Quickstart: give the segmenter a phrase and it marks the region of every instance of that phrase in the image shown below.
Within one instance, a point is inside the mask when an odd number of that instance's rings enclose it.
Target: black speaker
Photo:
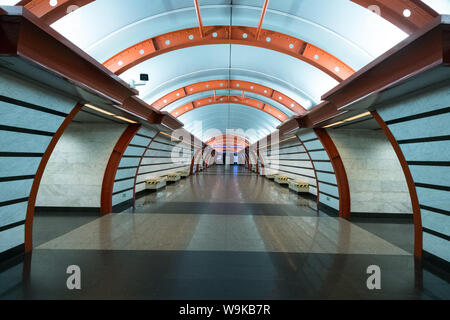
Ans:
[[[140,74],[140,81],[149,81],[149,75],[147,74]]]

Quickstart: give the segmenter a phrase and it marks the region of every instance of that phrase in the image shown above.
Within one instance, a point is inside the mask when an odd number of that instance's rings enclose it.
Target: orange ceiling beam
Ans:
[[[203,38],[200,36],[198,28],[192,28],[175,31],[145,40],[126,49],[112,57],[103,63],[109,70],[119,75],[133,67],[147,60],[169,52],[186,48],[205,45],[229,44],[253,46],[264,48],[286,54],[305,62],[321,70],[339,82],[343,81],[349,77],[354,73],[353,69],[337,58],[329,53],[313,45],[304,41],[288,35],[265,29],[261,30],[261,39],[256,39],[256,35],[257,29],[252,27],[234,26],[209,26],[204,28],[205,33]]]
[[[246,139],[240,136],[239,136],[232,134],[226,134],[220,136],[214,137],[209,140],[204,144],[212,146],[210,145],[217,143],[230,144],[230,143],[234,145],[239,144],[237,143],[242,144],[241,143],[246,147],[250,145],[250,142]]]
[[[203,26],[201,14],[199,5],[198,0],[194,0],[194,4],[196,11],[197,18],[198,22],[200,36],[203,38],[204,34],[203,30]]]
[[[408,34],[411,34],[424,27],[434,19],[439,14],[420,0],[351,0],[355,3],[366,8],[370,9]],[[408,17],[404,15],[404,10],[409,10],[411,15]]]
[[[275,108],[258,100],[254,99],[247,98],[243,99],[239,96],[217,96],[216,101],[213,96],[208,97],[192,101],[172,111],[170,114],[177,118],[186,113],[199,108],[212,105],[223,104],[237,104],[246,106],[254,108],[264,112],[268,114],[282,122],[286,121],[289,117],[287,115]]]
[[[373,8],[374,5],[380,7],[380,16],[404,31],[409,34],[414,32],[428,24],[437,14],[434,10],[419,0],[350,0],[353,2],[365,8]],[[82,7],[96,0],[59,0],[56,6],[52,7],[49,3],[49,0],[23,0],[17,4],[24,6],[33,13],[47,23],[50,24],[62,18],[70,12],[70,8],[76,8],[71,6]],[[404,17],[403,12],[406,8],[411,11],[411,17]]]
[[[261,15],[258,26],[256,34],[256,39],[259,39],[260,37],[262,27],[265,17],[268,8],[269,0],[265,0],[264,3],[262,10]]]
[[[214,95],[217,99],[217,90],[234,90],[252,93],[254,93],[276,101],[297,114],[304,114],[307,110],[300,104],[290,97],[268,87],[253,82],[234,80],[211,80],[197,83],[180,88],[162,97],[152,104],[155,109],[160,110],[185,97],[202,92],[215,91]]]

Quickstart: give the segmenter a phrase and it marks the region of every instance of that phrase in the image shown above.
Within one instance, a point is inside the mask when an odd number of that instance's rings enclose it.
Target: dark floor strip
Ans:
[[[214,203],[192,202],[152,202],[146,203],[144,198],[136,201],[136,210],[129,209],[124,212],[145,213],[178,214],[201,214],[230,215],[285,216],[329,216],[321,212],[320,213],[308,206],[316,203],[312,200],[303,199],[303,205],[274,204],[252,203]]]

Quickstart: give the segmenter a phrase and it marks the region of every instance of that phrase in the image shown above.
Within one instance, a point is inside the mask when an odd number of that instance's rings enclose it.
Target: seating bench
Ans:
[[[157,177],[153,178],[150,178],[146,180],[146,189],[153,190],[157,190],[166,187],[167,183],[167,181],[165,177]]]
[[[181,178],[185,178],[189,176],[189,172],[184,170],[185,171],[178,171],[177,174],[180,175]]]
[[[278,176],[275,178],[275,182],[281,185],[289,185],[289,181],[292,180],[288,177],[284,176]]]
[[[181,176],[177,173],[169,173],[166,178],[167,182],[176,182],[180,180],[181,178]]]
[[[265,176],[267,178],[270,180],[275,180],[279,175],[275,173],[266,173]]]
[[[298,193],[309,193],[309,183],[298,181],[290,181],[289,184],[289,188],[294,191]]]

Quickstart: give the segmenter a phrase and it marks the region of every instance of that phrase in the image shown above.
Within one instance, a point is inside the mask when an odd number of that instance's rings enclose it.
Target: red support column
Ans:
[[[377,122],[391,144],[397,156],[402,168],[408,187],[412,205],[414,226],[414,256],[419,259],[422,259],[423,239],[422,226],[421,215],[421,211],[417,193],[414,181],[412,175],[405,157],[397,141],[392,133],[386,124],[377,111],[372,111],[371,113],[374,118]]]
[[[347,176],[344,165],[341,158],[339,153],[334,143],[331,138],[328,134],[326,130],[321,128],[317,129],[313,129],[324,147],[326,151],[334,169],[337,182],[338,186],[339,198],[339,216],[345,219],[349,219],[351,215],[350,210],[351,210],[350,193],[349,185]]]
[[[111,155],[105,171],[102,187],[101,196],[101,211],[102,215],[112,213],[112,197],[114,182],[118,167],[122,158],[122,157],[128,146],[141,127],[141,124],[132,124],[127,127],[122,135],[117,142],[115,146]]]
[[[78,103],[73,109],[66,117],[59,128],[53,136],[42,158],[36,173],[31,189],[29,197],[27,211],[26,215],[25,230],[25,252],[30,252],[33,248],[33,224],[36,201],[40,184],[47,164],[49,160],[51,155],[55,148],[59,140],[67,128],[81,109],[82,109],[83,105]]]

